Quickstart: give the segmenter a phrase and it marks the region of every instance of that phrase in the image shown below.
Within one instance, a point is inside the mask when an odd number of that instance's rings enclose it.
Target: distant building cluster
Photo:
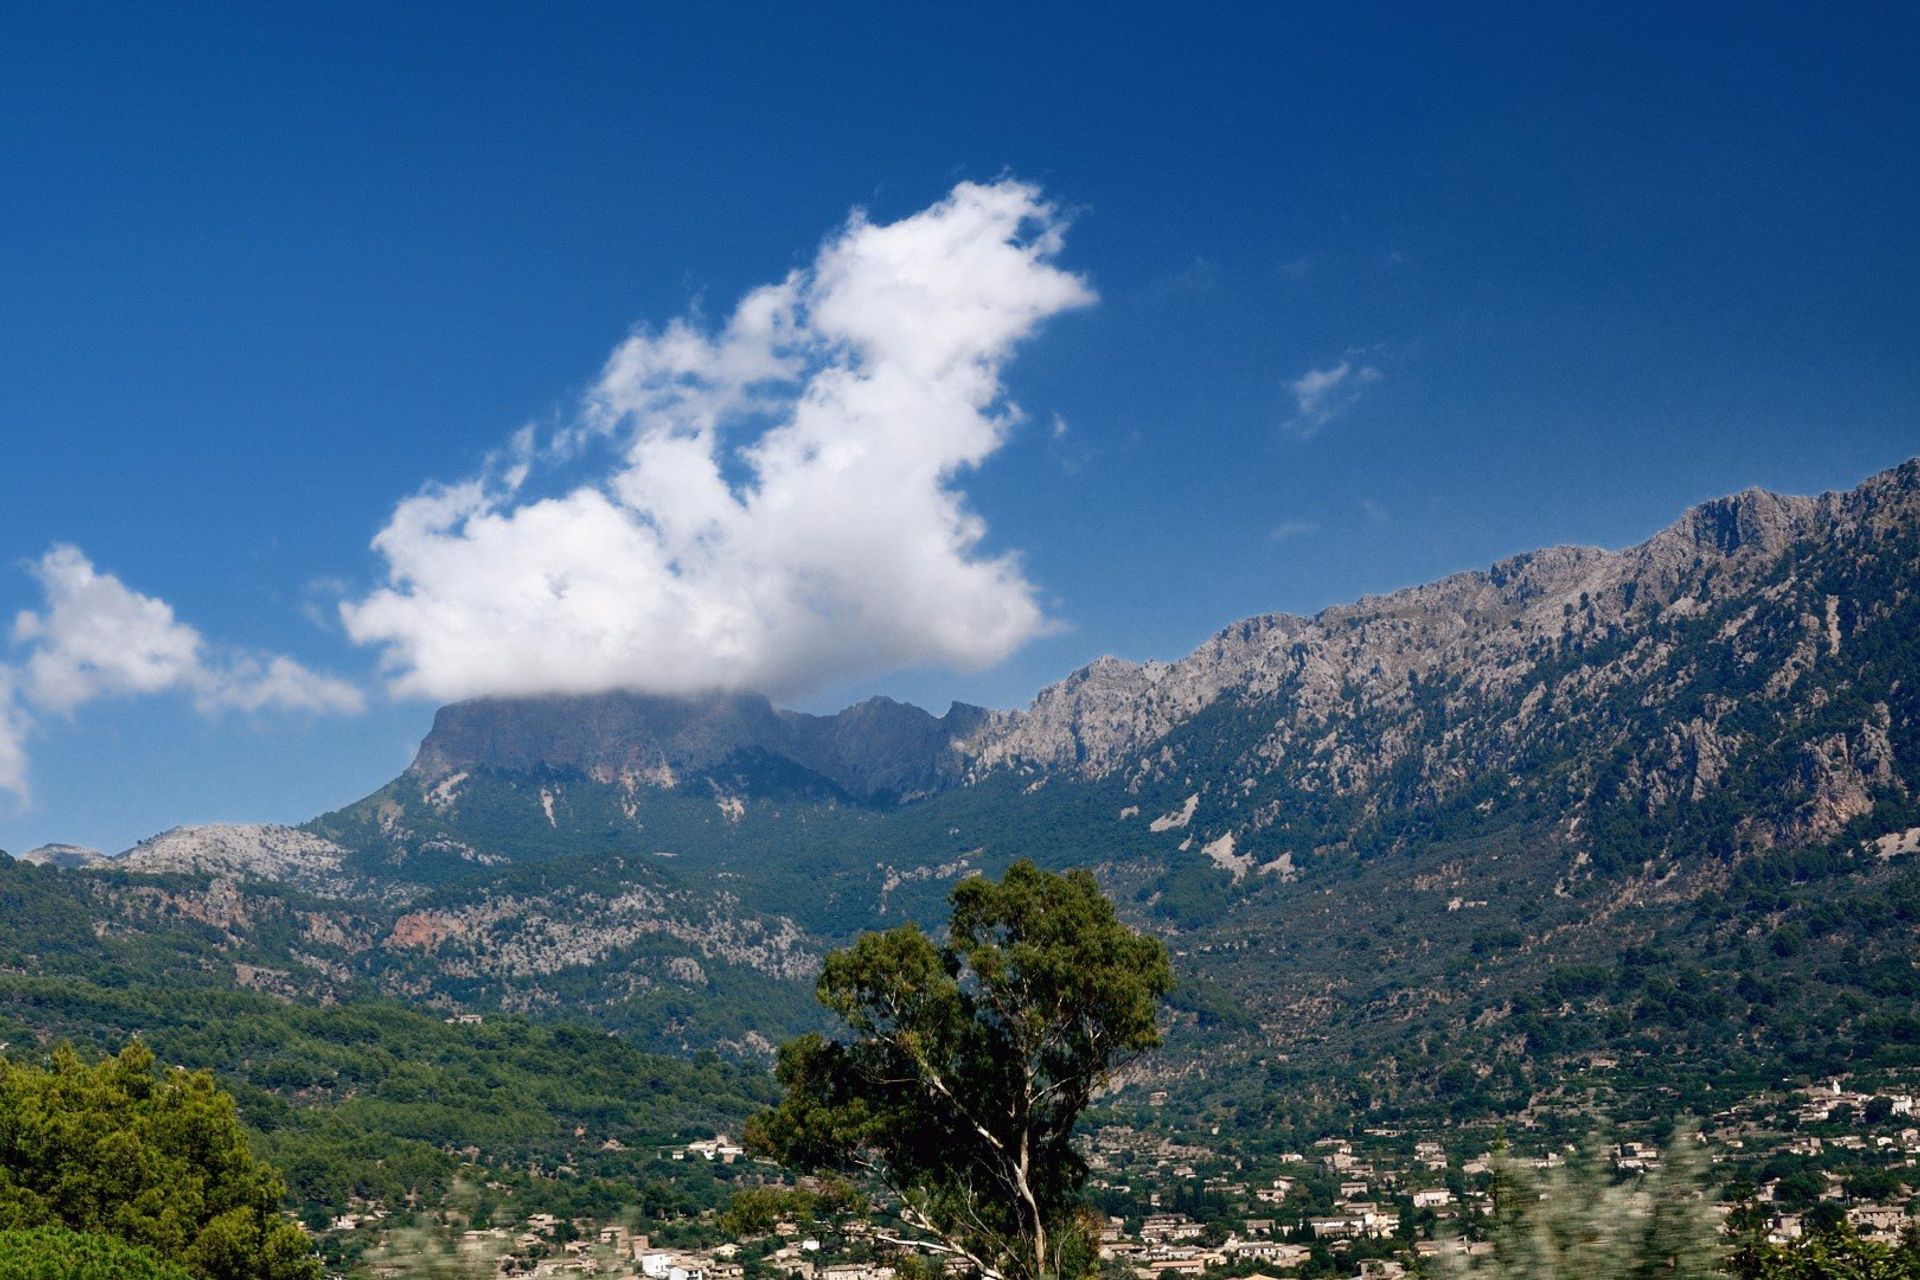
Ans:
[[[1491,1124],[1471,1123],[1424,1133],[1384,1127],[1321,1137],[1301,1150],[1251,1151],[1170,1125],[1104,1125],[1089,1132],[1084,1149],[1096,1202],[1130,1210],[1105,1214],[1098,1247],[1103,1260],[1144,1280],[1220,1277],[1279,1280],[1329,1255],[1343,1259],[1342,1273],[1383,1280],[1431,1270],[1428,1260],[1483,1254],[1499,1146]],[[1920,1191],[1920,1125],[1914,1125],[1914,1088],[1863,1089],[1832,1081],[1794,1091],[1752,1097],[1710,1116],[1701,1140],[1713,1161],[1731,1167],[1715,1175],[1714,1185],[1736,1183],[1739,1168],[1777,1169],[1776,1157],[1795,1157],[1796,1178],[1760,1177],[1742,1199],[1714,1206],[1730,1230],[1750,1230],[1775,1243],[1789,1243],[1809,1233],[1813,1217],[1842,1221],[1865,1238],[1890,1241],[1914,1227]],[[491,1261],[497,1280],[555,1280],[577,1277],[638,1280],[895,1280],[896,1246],[865,1221],[781,1222],[752,1239],[715,1239],[710,1217],[700,1247],[667,1247],[626,1225],[534,1213],[515,1225],[461,1232],[456,1247],[476,1263]],[[743,1167],[724,1176],[738,1186],[777,1185],[781,1175],[771,1166],[752,1167],[742,1144],[723,1133],[657,1149],[658,1160]],[[1574,1146],[1548,1140],[1525,1118],[1511,1125],[1507,1160],[1522,1169],[1553,1171],[1576,1157]],[[1649,1137],[1621,1137],[1594,1155],[1621,1180],[1658,1174],[1671,1155]],[[387,1234],[384,1207],[358,1201],[330,1224],[333,1232]],[[1876,1170],[1878,1181],[1862,1185],[1852,1175],[1859,1169]],[[601,1149],[627,1149],[609,1136]],[[1148,1103],[1155,1120],[1166,1111]]]

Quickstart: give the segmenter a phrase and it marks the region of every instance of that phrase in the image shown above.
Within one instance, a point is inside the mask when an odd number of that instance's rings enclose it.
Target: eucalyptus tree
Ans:
[[[777,1067],[785,1099],[753,1121],[747,1133],[753,1147],[798,1170],[866,1176],[887,1189],[879,1204],[895,1221],[881,1239],[964,1261],[988,1280],[1028,1280],[1081,1274],[1098,1266],[1080,1198],[1087,1169],[1071,1143],[1074,1124],[1098,1089],[1124,1064],[1160,1043],[1156,1012],[1173,983],[1163,944],[1123,924],[1090,872],[1048,873],[1023,860],[1010,867],[1000,882],[971,878],[954,887],[946,936],[937,941],[912,924],[865,936],[828,958],[817,987],[819,998],[847,1027],[840,1036],[807,1035],[782,1046]]]

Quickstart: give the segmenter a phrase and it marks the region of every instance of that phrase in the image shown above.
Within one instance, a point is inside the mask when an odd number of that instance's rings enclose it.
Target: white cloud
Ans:
[[[626,689],[670,693],[736,687],[789,696],[835,681],[927,663],[974,669],[999,661],[1049,624],[1015,557],[983,552],[984,524],[967,506],[957,480],[996,451],[1021,414],[1005,397],[1001,372],[1016,346],[1049,317],[1095,300],[1085,280],[1054,265],[1066,224],[1035,187],[1006,181],[960,185],[936,205],[892,224],[875,224],[857,211],[806,267],[748,294],[717,330],[689,318],[631,336],[614,351],[577,420],[543,450],[524,435],[478,478],[429,488],[400,503],[373,545],[386,562],[387,584],[341,610],[350,637],[381,648],[396,694],[434,698]],[[591,481],[535,492],[559,467],[602,459]]]
[[[31,725],[23,709],[18,705],[15,694],[15,673],[10,669],[0,665],[0,790],[23,798],[28,791],[26,739]]]
[[[350,712],[361,710],[364,698],[353,685],[314,672],[286,657],[210,647],[195,628],[179,620],[165,601],[133,591],[114,575],[99,572],[77,547],[58,544],[29,566],[42,588],[43,608],[17,614],[11,638],[20,659],[0,666],[0,789],[24,796],[27,786],[26,740],[39,714],[70,714],[83,704],[105,698],[185,691],[203,713],[221,709]]]
[[[184,683],[199,666],[200,637],[194,629],[176,620],[166,602],[131,591],[114,576],[99,574],[77,547],[56,545],[31,567],[45,594],[45,612],[21,612],[14,622],[13,641],[30,652],[21,669],[18,692],[40,710],[64,713],[96,698],[124,694],[156,693]]]
[[[1288,519],[1270,529],[1269,536],[1272,541],[1285,541],[1316,532],[1319,526],[1316,522],[1299,519]]]
[[[1303,439],[1313,437],[1331,420],[1351,407],[1358,399],[1365,385],[1377,381],[1383,376],[1378,368],[1364,365],[1357,367],[1348,359],[1324,369],[1311,369],[1289,384],[1296,405],[1296,415],[1283,425],[1290,434]]]

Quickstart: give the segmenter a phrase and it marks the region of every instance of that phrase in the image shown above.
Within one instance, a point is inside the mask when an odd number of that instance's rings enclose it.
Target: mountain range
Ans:
[[[1647,542],[1623,552],[1558,547],[1307,617],[1277,613],[1238,622],[1177,663],[1099,660],[1044,690],[1026,711],[998,712],[956,703],[943,717],[878,698],[825,718],[778,710],[754,694],[670,700],[633,695],[468,702],[442,709],[407,776],[446,797],[476,771],[582,777],[628,791],[698,780],[725,793],[729,781],[785,771],[784,785],[875,805],[910,801],[1004,773],[1085,781],[1118,779],[1130,795],[1150,795],[1170,779],[1224,767],[1238,776],[1225,792],[1200,790],[1180,829],[1278,853],[1265,831],[1300,828],[1309,797],[1357,800],[1363,812],[1434,805],[1492,773],[1536,772],[1543,751],[1571,769],[1560,794],[1575,804],[1604,804],[1631,789],[1655,808],[1682,794],[1695,803],[1765,753],[1794,751],[1793,805],[1748,814],[1739,838],[1750,846],[1829,838],[1870,808],[1877,790],[1907,787],[1891,746],[1891,706],[1876,698],[1817,744],[1769,736],[1759,718],[1802,724],[1816,666],[1843,667],[1897,623],[1916,507],[1912,464],[1846,493],[1796,499],[1754,490],[1700,506]],[[1202,728],[1224,719],[1253,721],[1247,741],[1196,740]],[[1624,749],[1632,757],[1618,778],[1603,760]],[[1755,682],[1718,669],[1721,661],[1765,677]]]
[[[1523,1110],[1580,1072],[1686,1074],[1694,1082],[1919,1052],[1916,852],[1920,852],[1920,460],[1842,492],[1802,498],[1751,490],[1696,507],[1647,541],[1619,552],[1560,546],[1307,616],[1274,613],[1234,623],[1178,662],[1094,661],[1011,712],[955,704],[942,716],[880,698],[823,717],[784,710],[751,693],[481,699],[442,708],[409,769],[374,795],[299,827],[185,827],[108,859],[64,845],[26,854],[7,902],[59,902],[90,921],[96,954],[21,937],[16,950],[76,970],[165,938],[194,976],[316,1001],[375,991],[435,1008],[578,1015],[671,1047],[756,1053],[814,1018],[806,991],[823,951],[864,928],[937,917],[948,885],[1018,858],[1094,867],[1132,916],[1169,937],[1181,972],[1173,1049],[1154,1070],[1237,1123],[1268,1115],[1280,1081],[1295,1098]]]

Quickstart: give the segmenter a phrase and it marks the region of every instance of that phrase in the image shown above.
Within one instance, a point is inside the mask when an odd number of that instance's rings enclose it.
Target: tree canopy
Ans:
[[[0,1062],[0,1232],[62,1227],[86,1237],[105,1235],[146,1251],[204,1280],[314,1280],[320,1272],[307,1236],[279,1213],[285,1189],[279,1177],[252,1153],[230,1097],[204,1072],[156,1071],[152,1052],[137,1043],[92,1066],[68,1048],[57,1050],[48,1069]],[[50,1253],[62,1242],[44,1234],[21,1245]],[[90,1250],[109,1247],[84,1241]]]
[[[1741,1280],[1920,1280],[1920,1242],[1910,1234],[1896,1245],[1862,1240],[1846,1228],[1828,1233],[1818,1233],[1787,1245],[1748,1244],[1737,1251],[1729,1274]]]
[[[0,1276],[8,1280],[196,1280],[191,1272],[161,1259],[152,1251],[106,1235],[76,1232],[63,1227],[45,1226],[31,1229],[0,1231]]]
[[[1077,1274],[1095,1267],[1094,1242],[1076,1223],[1086,1168],[1070,1144],[1075,1121],[1096,1091],[1128,1059],[1160,1043],[1156,1011],[1173,984],[1165,946],[1121,923],[1090,872],[1048,873],[1023,860],[1010,867],[1000,882],[971,878],[954,887],[946,939],[938,943],[913,924],[869,935],[827,958],[817,995],[848,1027],[844,1038],[807,1035],[782,1046],[777,1067],[785,1098],[748,1127],[750,1144],[793,1168],[869,1175],[891,1192],[882,1206],[905,1232],[884,1238],[965,1260],[991,1280],[1027,1280]]]

